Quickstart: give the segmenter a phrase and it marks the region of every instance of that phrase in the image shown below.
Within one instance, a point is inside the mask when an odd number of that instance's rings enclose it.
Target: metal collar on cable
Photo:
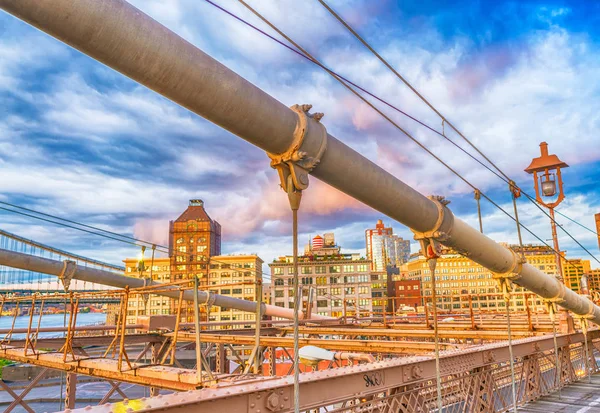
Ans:
[[[271,160],[271,166],[278,171],[279,176],[282,188],[288,193],[288,176],[291,175],[294,186],[296,190],[303,190],[307,188],[309,183],[308,177],[308,173],[314,169],[319,163],[327,147],[327,132],[325,127],[320,123],[323,113],[318,113],[310,114],[309,111],[313,106],[309,104],[304,104],[300,105],[294,105],[290,108],[298,115],[298,122],[294,131],[292,143],[288,149],[282,153],[276,154],[266,152]],[[309,139],[312,141],[316,139],[318,143],[318,147],[315,153],[308,153],[306,143]]]
[[[69,291],[71,281],[77,269],[77,262],[70,260],[63,260],[63,267],[58,277],[62,281],[65,292]]]
[[[438,210],[438,217],[434,226],[431,230],[422,233],[414,231],[416,237],[433,238],[439,241],[443,241],[449,237],[454,223],[454,215],[447,206],[451,202],[442,196],[433,195],[428,197],[436,206]]]

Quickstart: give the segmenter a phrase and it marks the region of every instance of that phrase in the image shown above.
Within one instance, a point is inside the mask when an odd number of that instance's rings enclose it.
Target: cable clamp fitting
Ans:
[[[554,297],[544,300],[551,320],[554,321],[556,315],[558,311],[557,306],[565,302],[564,297],[566,293],[566,287],[563,283],[559,283],[559,293]]]
[[[327,147],[327,132],[324,126],[320,123],[323,113],[308,113],[313,105],[307,104],[302,105],[294,105],[290,107],[298,116],[298,121],[294,131],[292,144],[287,150],[282,153],[277,154],[267,153],[271,161],[271,166],[278,171],[281,186],[283,190],[289,193],[288,182],[290,176],[295,191],[301,191],[307,188],[309,183],[308,174],[319,164],[324,153]],[[306,151],[301,149],[307,145],[311,147],[316,146],[316,153],[312,156]]]
[[[521,190],[516,184],[513,180],[509,180],[509,189],[514,198],[519,198],[521,195]]]
[[[442,196],[433,195],[428,197],[436,206],[438,210],[438,217],[434,226],[431,230],[423,232],[412,230],[415,240],[420,241],[426,239],[433,239],[442,242],[448,239],[454,223],[454,216],[450,210],[446,206],[451,202]]]
[[[208,292],[208,296],[206,301],[205,304],[209,308],[213,306],[216,300],[216,295],[210,292]]]
[[[62,281],[65,292],[69,291],[71,281],[76,271],[77,267],[77,262],[70,260],[63,260],[63,267],[60,274],[59,274],[58,278]]]
[[[511,266],[509,270],[503,273],[499,273],[493,272],[492,274],[493,278],[499,283],[499,287],[503,294],[505,299],[505,300],[509,301],[510,293],[514,291],[516,287],[513,281],[520,279],[523,265],[527,262],[524,258],[516,254],[514,250],[510,249],[512,256],[512,262]]]

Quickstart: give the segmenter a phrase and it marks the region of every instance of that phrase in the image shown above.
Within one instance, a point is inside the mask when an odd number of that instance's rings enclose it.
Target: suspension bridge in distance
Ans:
[[[124,267],[103,262],[65,251],[0,229],[0,249],[23,253],[28,255],[60,261],[69,261],[86,268],[94,268],[112,272],[123,275]],[[48,295],[64,293],[65,289],[60,279],[43,273],[4,266],[0,266],[0,293],[8,297],[13,296],[27,296],[35,293]],[[86,292],[108,291],[115,288],[98,283],[89,282],[73,279],[69,285],[69,291]],[[87,298],[88,301],[94,298]]]

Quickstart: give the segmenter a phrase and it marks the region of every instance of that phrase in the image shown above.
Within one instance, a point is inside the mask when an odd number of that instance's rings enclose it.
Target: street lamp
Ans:
[[[537,202],[549,209],[551,219],[552,237],[555,251],[557,252],[556,259],[558,278],[564,282],[561,260],[555,221],[554,208],[562,202],[564,198],[563,185],[561,173],[561,169],[570,166],[559,159],[555,154],[548,155],[548,144],[543,141],[540,145],[541,156],[533,159],[531,163],[524,171],[533,175],[536,197]]]

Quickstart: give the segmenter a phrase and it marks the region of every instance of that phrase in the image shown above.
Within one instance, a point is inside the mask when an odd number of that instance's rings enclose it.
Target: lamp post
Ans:
[[[524,171],[533,175],[536,197],[537,202],[549,209],[551,220],[552,236],[555,252],[556,250],[556,262],[558,275],[558,279],[565,283],[562,269],[562,265],[556,227],[554,208],[562,202],[564,198],[563,184],[561,173],[561,169],[570,166],[559,159],[555,154],[548,155],[548,144],[543,141],[540,145],[541,156],[533,159],[531,163]]]

